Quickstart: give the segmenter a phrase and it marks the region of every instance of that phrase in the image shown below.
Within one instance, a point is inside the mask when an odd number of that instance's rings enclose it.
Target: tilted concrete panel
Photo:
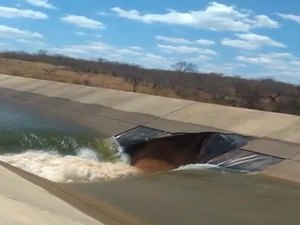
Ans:
[[[0,195],[0,218],[1,224],[19,225],[20,224],[28,225],[37,224],[47,224],[51,225],[55,224],[78,225],[82,224],[101,225],[101,223],[79,211],[40,187],[33,184],[1,166],[0,167],[0,174],[1,178],[0,187],[1,192]]]

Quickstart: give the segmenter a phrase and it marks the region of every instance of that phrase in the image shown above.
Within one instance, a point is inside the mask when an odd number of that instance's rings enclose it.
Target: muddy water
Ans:
[[[74,182],[61,185],[78,193],[85,198],[94,200],[88,203],[96,208],[103,202],[107,202],[120,209],[139,218],[147,223],[163,225],[233,225],[237,224],[250,225],[300,225],[300,186],[267,177],[242,173],[231,172],[206,166],[194,166],[194,170],[189,169],[139,176],[130,177],[137,174],[136,170],[128,165],[125,161],[119,160],[102,151],[105,147],[95,132],[84,127],[54,118],[44,117],[33,109],[27,109],[1,102],[0,113],[0,159],[27,171],[56,182]],[[110,179],[129,177],[128,179],[114,180]]]
[[[15,104],[6,102],[1,102],[0,111],[0,160],[39,176],[54,182],[58,182],[62,183],[69,182],[91,182],[108,180],[130,176],[137,174],[138,170],[130,166],[123,157],[117,154],[117,149],[112,144],[112,140],[102,139],[97,132],[75,123],[44,115],[33,108],[25,108]]]
[[[136,215],[147,223],[151,224],[168,225],[233,225],[237,224],[250,225],[300,225],[300,185],[289,183],[268,177],[258,175],[230,172],[218,169],[204,167],[204,169],[175,171],[164,173],[153,174],[127,180],[106,182],[104,183],[74,184],[68,184],[68,186],[77,191],[91,197],[98,202],[110,202],[126,212]]]

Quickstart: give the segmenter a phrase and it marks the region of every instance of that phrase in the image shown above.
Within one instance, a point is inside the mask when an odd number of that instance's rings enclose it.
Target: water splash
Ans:
[[[174,171],[187,170],[205,170],[215,168],[220,168],[219,166],[205,163],[206,164],[190,164],[178,167],[179,168],[174,169]]]
[[[99,155],[93,150],[87,148],[77,149],[77,155],[73,156],[69,155],[62,155],[55,151],[41,151],[31,150],[21,153],[0,155],[0,160],[22,169],[39,176],[54,182],[66,183],[67,182],[93,182],[104,181],[119,178],[123,178],[135,175],[140,172],[135,168],[122,161],[114,162],[103,162],[99,161]]]

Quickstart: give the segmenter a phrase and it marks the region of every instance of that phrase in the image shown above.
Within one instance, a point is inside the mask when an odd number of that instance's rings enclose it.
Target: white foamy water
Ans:
[[[179,168],[175,169],[175,171],[178,170],[204,170],[212,168],[219,168],[219,166],[205,163],[206,164],[190,164],[178,167]]]
[[[76,156],[64,155],[52,151],[41,151],[29,150],[25,152],[17,154],[0,155],[0,160],[39,176],[55,182],[59,182],[63,183],[70,182],[93,182],[102,181],[131,176],[140,173],[137,169],[124,162],[118,162],[114,163],[110,162],[100,162],[96,153],[89,149],[79,149]]]

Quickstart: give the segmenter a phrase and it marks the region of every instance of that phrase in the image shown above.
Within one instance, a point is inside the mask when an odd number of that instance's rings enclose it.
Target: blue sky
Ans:
[[[170,65],[183,60],[196,63],[200,72],[221,72],[228,75],[237,75],[250,78],[260,78],[271,77],[278,80],[300,84],[300,46],[299,42],[300,26],[300,0],[265,0],[237,1],[161,0],[154,1],[138,0],[119,1],[113,0],[77,0],[73,1],[65,0],[1,0],[0,7],[0,50],[22,50],[32,52],[43,49],[51,53],[56,53],[85,58],[103,58],[111,60],[139,64],[148,68],[157,68],[170,69]]]

